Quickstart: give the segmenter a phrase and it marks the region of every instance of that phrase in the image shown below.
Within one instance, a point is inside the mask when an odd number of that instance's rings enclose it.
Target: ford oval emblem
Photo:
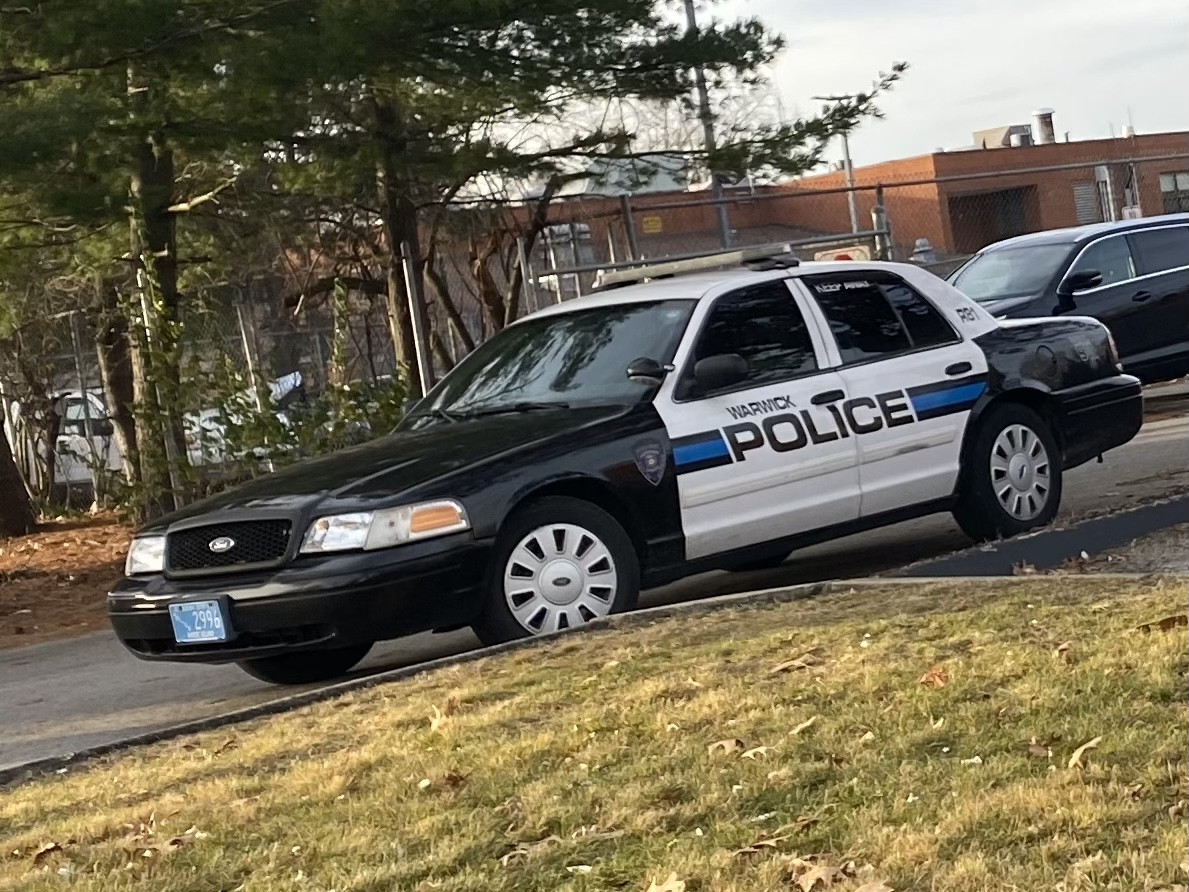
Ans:
[[[212,553],[219,554],[226,553],[236,546],[235,540],[229,537],[222,536],[214,539],[208,543],[208,548]]]

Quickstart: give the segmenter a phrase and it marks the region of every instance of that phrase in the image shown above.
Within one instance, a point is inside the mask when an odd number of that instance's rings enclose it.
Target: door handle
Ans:
[[[1132,300],[1136,302],[1143,302],[1149,300],[1152,296],[1151,292],[1147,291],[1140,291],[1133,296]]]
[[[839,401],[845,398],[844,390],[837,389],[820,393],[812,397],[811,402],[814,405],[823,405]]]
[[[966,361],[962,361],[948,366],[945,370],[946,376],[955,376],[967,373],[973,370],[972,364]]]

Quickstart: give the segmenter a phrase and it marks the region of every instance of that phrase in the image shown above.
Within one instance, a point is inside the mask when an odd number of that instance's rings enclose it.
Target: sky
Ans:
[[[912,67],[881,104],[887,119],[864,123],[849,141],[854,166],[970,145],[973,131],[1029,121],[1035,108],[1052,107],[1058,140],[1069,130],[1071,140],[1106,138],[1120,132],[1130,116],[1138,133],[1189,129],[1189,3],[1183,0],[819,0],[725,0],[711,7],[700,1],[699,18],[755,16],[787,39],[787,49],[775,66],[772,79],[787,115],[815,113],[820,104],[810,99],[811,95],[852,92],[869,87],[878,72],[904,60]],[[835,145],[829,160],[841,160],[841,150]]]

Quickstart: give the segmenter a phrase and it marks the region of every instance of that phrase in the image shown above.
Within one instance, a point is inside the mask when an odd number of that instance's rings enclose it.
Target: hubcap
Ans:
[[[1051,493],[1051,470],[1049,456],[1042,440],[1027,426],[1017,424],[1006,427],[996,439],[991,451],[990,466],[992,487],[999,502],[1008,514],[1019,521],[1031,521],[1045,509]]]
[[[513,550],[506,564],[503,585],[506,602],[513,616],[522,627],[532,634],[541,634],[584,624],[595,618],[609,614],[617,591],[617,571],[610,550],[595,534],[579,526],[568,524],[551,524],[536,529],[523,538]]]

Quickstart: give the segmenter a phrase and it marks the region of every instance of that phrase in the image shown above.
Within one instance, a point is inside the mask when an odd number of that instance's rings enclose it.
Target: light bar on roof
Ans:
[[[774,246],[763,246],[716,253],[694,258],[658,263],[632,268],[613,270],[609,272],[601,270],[595,276],[594,290],[604,289],[695,272],[782,257],[796,260],[791,245],[782,244]]]

